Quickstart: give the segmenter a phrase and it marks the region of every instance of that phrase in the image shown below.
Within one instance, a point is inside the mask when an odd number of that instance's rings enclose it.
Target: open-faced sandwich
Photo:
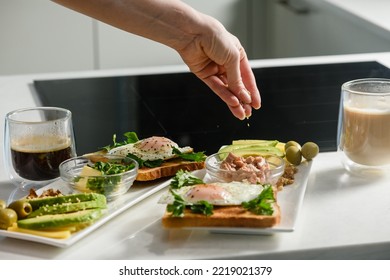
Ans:
[[[163,226],[167,228],[216,227],[244,227],[259,228],[272,227],[276,225],[280,222],[280,210],[276,200],[276,190],[272,185],[248,184],[240,182],[220,182],[206,183],[199,178],[186,171],[179,171],[173,179],[166,193],[161,196],[159,203],[167,204],[166,210],[163,216],[162,221]]]
[[[180,170],[172,180],[168,190],[160,199],[159,203],[168,204],[162,218],[162,225],[167,228],[222,227],[269,228],[280,224],[282,210],[277,200],[277,193],[283,190],[283,186],[289,185],[294,182],[294,176],[302,160],[312,160],[318,153],[318,146],[312,142],[305,143],[302,147],[295,141],[284,143],[274,140],[234,140],[231,145],[225,145],[215,154],[209,156],[206,160],[206,176],[201,179],[188,172]]]
[[[136,179],[138,181],[149,181],[165,177],[171,177],[175,175],[178,170],[183,170],[192,171],[202,169],[205,167],[205,161],[206,155],[202,152],[194,152],[192,147],[187,146],[181,147],[173,141],[165,137],[155,136],[139,140],[135,132],[128,132],[123,135],[127,138],[123,141],[119,142],[116,141],[116,136],[113,137],[113,144],[108,146],[104,147],[104,151],[109,154],[126,156],[136,160],[139,165],[138,173]]]

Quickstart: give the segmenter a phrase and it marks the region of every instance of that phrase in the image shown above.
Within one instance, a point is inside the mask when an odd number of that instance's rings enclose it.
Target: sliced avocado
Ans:
[[[269,146],[275,146],[277,145],[279,141],[277,140],[265,140],[249,139],[246,139],[242,140],[234,140],[232,141],[232,145],[252,145]]]
[[[219,153],[226,153],[226,155],[230,152],[234,153],[237,156],[247,156],[251,155],[266,156],[273,155],[281,157],[284,157],[284,152],[279,149],[279,148],[271,146],[267,146],[247,145],[243,145],[245,146],[241,146],[238,148],[227,148],[232,146],[230,146],[224,147],[219,150]]]
[[[43,206],[48,206],[57,204],[70,203],[76,203],[86,201],[90,201],[104,198],[100,197],[105,195],[94,193],[76,193],[78,194],[73,194],[61,196],[51,197],[37,198],[29,199],[25,200],[28,201],[31,205],[33,209],[33,210],[37,210],[39,208]]]
[[[70,225],[84,223],[91,223],[97,220],[103,215],[103,211],[100,209],[91,209],[75,212],[63,214],[49,215],[39,216],[37,217],[20,220],[17,223],[19,228],[32,229],[47,229],[51,228],[68,226]]]
[[[81,211],[83,210],[97,208],[102,208],[102,209],[107,207],[106,202],[105,196],[101,196],[97,198],[97,199],[89,201],[85,201],[76,203],[68,203],[56,204],[48,206],[43,206],[32,212],[26,217],[29,218],[33,218],[39,216],[55,214],[59,214],[73,212]]]
[[[252,143],[248,142],[247,144],[234,144],[221,147],[219,151],[218,150],[219,153],[226,152],[230,152],[237,149],[249,148],[266,147],[275,147],[278,143],[278,141],[277,140],[273,141],[263,140],[258,140],[260,141],[264,141],[263,143],[259,142],[260,143]],[[243,141],[245,140],[241,140],[239,141]],[[250,140],[253,141],[255,140]]]

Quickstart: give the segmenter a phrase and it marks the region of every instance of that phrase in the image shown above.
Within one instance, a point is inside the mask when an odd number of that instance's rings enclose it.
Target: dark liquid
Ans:
[[[54,151],[40,152],[24,152],[18,151],[11,149],[11,153],[13,164],[15,170],[22,178],[30,180],[39,181],[43,181],[53,179],[59,177],[59,166],[61,162],[74,156],[71,146],[63,149]]]

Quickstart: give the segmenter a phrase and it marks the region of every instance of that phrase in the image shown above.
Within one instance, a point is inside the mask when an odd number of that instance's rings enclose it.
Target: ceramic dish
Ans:
[[[138,186],[136,184],[126,193],[115,200],[108,203],[107,206],[107,210],[103,217],[98,220],[93,224],[80,231],[73,234],[68,239],[57,239],[37,236],[35,235],[13,232],[4,230],[0,230],[0,236],[1,236],[41,243],[58,247],[67,247],[82,239],[95,230],[132,206],[169,185],[170,180],[156,184]],[[39,194],[45,190],[51,188],[58,189],[64,194],[69,194],[74,191],[63,181],[60,179],[36,191]]]

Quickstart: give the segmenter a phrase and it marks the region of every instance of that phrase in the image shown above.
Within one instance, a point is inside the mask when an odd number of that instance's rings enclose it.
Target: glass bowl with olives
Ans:
[[[114,199],[128,191],[135,181],[138,171],[138,163],[134,160],[128,157],[113,155],[106,155],[92,154],[71,158],[61,163],[59,167],[61,177],[63,181],[67,182],[70,187],[77,192],[88,192],[99,193],[105,195],[108,201]]]
[[[275,185],[284,172],[285,164],[285,160],[281,157],[274,155],[264,155],[253,153],[241,153],[237,151],[236,152],[216,153],[207,157],[205,162],[207,175],[210,181],[229,182],[235,181],[253,184],[270,184]]]

